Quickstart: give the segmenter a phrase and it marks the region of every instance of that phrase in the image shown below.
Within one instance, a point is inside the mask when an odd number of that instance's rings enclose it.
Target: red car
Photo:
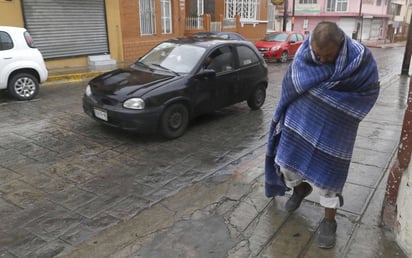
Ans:
[[[256,48],[257,48],[266,61],[273,61],[286,62],[288,59],[293,58],[296,52],[305,39],[304,35],[302,33],[294,32],[272,32],[274,33],[267,34],[264,39],[255,43]]]

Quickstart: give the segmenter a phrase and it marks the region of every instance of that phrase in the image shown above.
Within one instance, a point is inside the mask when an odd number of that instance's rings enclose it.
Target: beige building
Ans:
[[[134,61],[159,42],[169,38],[188,35],[198,31],[206,31],[213,30],[238,32],[251,41],[255,41],[263,37],[267,30],[267,7],[274,6],[266,0],[241,0],[236,2],[216,0],[212,1],[198,0],[90,0],[86,1],[80,0],[0,0],[0,24],[5,25],[25,27],[29,30],[37,46],[43,54],[48,68],[71,66],[82,66],[90,64],[90,57],[100,56],[106,57],[115,62],[130,62]]]

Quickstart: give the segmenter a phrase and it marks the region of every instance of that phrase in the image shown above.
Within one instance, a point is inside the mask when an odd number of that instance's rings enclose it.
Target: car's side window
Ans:
[[[13,48],[13,42],[9,34],[5,32],[1,31],[0,32],[0,51],[4,50],[8,50]]]
[[[206,68],[209,69],[214,69],[217,73],[227,71],[233,70],[234,68],[234,59],[233,54],[230,48],[230,47],[225,46],[215,50],[208,56],[207,61]]]
[[[297,42],[297,35],[296,34],[292,34],[289,41],[292,42]]]
[[[303,35],[299,34],[297,34],[298,41],[303,41],[304,39]]]
[[[241,67],[244,66],[259,62],[259,59],[256,53],[250,48],[246,46],[238,46],[237,49],[237,51],[239,59],[239,63]]]

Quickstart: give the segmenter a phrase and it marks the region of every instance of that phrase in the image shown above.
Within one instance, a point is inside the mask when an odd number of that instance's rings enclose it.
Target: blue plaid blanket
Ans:
[[[379,77],[376,63],[369,49],[346,36],[344,44],[340,52],[335,64],[322,64],[317,61],[310,47],[310,38],[305,41],[299,49],[282,82],[282,91],[280,100],[273,116],[270,128],[265,161],[265,193],[267,197],[282,195],[290,189],[286,186],[279,170],[279,165],[299,174],[317,187],[337,192],[341,192],[347,177],[359,123],[368,113],[375,103],[379,93]]]

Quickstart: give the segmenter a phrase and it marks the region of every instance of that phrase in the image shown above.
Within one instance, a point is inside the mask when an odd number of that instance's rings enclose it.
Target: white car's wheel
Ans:
[[[30,100],[37,96],[39,92],[39,83],[35,76],[32,75],[27,73],[20,73],[13,76],[9,83],[8,88],[10,95],[19,100]]]

